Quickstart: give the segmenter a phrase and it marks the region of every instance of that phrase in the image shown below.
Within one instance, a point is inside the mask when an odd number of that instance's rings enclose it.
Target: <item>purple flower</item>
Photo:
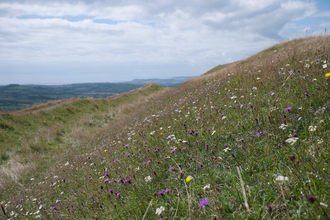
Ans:
[[[94,197],[93,196],[93,194],[89,195],[90,198]]]
[[[175,152],[175,149],[174,149],[169,152],[171,153]]]
[[[60,219],[61,215],[61,214],[59,214],[58,216]]]
[[[301,120],[302,117],[299,117],[298,120]]]
[[[125,147],[126,148],[130,145],[126,144]]]
[[[146,144],[149,142],[145,141],[145,145]]]
[[[91,178],[90,174],[88,177],[89,178]]]
[[[186,150],[186,147],[185,147],[180,150],[184,151]]]
[[[289,111],[293,108],[291,106],[288,107],[283,110],[290,112]]]
[[[73,207],[74,204],[69,205],[72,207]]]
[[[129,155],[131,154],[127,154],[127,157],[131,156]]]
[[[159,195],[164,196],[164,191],[160,190],[158,193]]]
[[[210,146],[208,145],[210,144],[205,144],[206,147]]]
[[[260,136],[262,133],[263,132],[258,132],[257,135],[257,137],[261,137]]]
[[[201,117],[197,117],[196,120],[199,120],[200,118]]]
[[[316,59],[315,62],[319,62],[320,60],[321,59]]]
[[[54,205],[52,209],[55,210],[57,208],[56,204],[55,207]]]
[[[273,209],[272,206],[268,205],[267,204],[266,208],[269,213],[271,213]]]
[[[119,177],[118,182],[122,182],[123,184],[123,181],[121,177],[120,179]]]
[[[293,70],[290,70],[289,72],[290,76],[293,72]]]
[[[151,149],[147,148],[146,151],[149,151]]]
[[[18,200],[21,202],[24,200],[22,199]]]
[[[39,197],[39,200],[43,198],[41,197]]]
[[[143,162],[142,165],[145,165],[146,163],[147,162]]]
[[[243,108],[243,104],[239,107],[242,109]]]
[[[169,193],[170,191],[171,190],[167,188],[165,191],[165,193]]]
[[[170,171],[173,171],[175,168],[174,167],[170,167]]]
[[[206,197],[207,198],[202,198],[199,204],[199,207],[206,208],[204,207],[208,206],[209,199]]]
[[[120,198],[121,194],[119,193],[118,192],[116,196],[119,198]]]
[[[149,160],[148,159],[147,164],[151,163],[151,160]]]
[[[114,162],[117,162],[118,160],[119,159],[115,159]]]
[[[109,180],[110,179],[105,179],[104,181],[106,184]]]
[[[125,183],[131,183],[131,179],[129,178],[128,177],[125,181]]]
[[[203,124],[200,126],[203,127],[205,125]]]
[[[113,193],[113,190],[111,189],[108,190],[110,191],[108,192]]]

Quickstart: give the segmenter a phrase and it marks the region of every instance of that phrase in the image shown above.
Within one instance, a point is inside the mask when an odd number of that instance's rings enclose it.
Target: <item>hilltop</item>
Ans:
[[[48,167],[34,173],[32,169],[25,177],[8,178],[4,184],[1,195],[3,212],[0,216],[9,218],[74,219],[258,219],[330,219],[330,183],[329,179],[330,155],[329,142],[330,114],[330,95],[329,36],[296,39],[275,45],[248,58],[234,63],[219,66],[198,77],[189,80],[179,86],[160,91],[141,106],[132,107],[129,114],[108,126],[94,129],[75,150],[57,151],[56,161]],[[5,115],[12,124],[8,124],[7,129],[22,124],[25,116],[19,121]],[[40,115],[45,114],[52,118],[54,109],[47,111],[39,111]],[[111,104],[103,106],[105,113]],[[35,133],[33,137],[41,138],[41,134]],[[86,115],[92,113],[85,106]],[[77,130],[82,125],[76,123]]]

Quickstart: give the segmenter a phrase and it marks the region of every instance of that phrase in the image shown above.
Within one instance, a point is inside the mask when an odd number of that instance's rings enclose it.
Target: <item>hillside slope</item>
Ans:
[[[26,182],[6,188],[6,193],[2,193],[3,217],[12,215],[20,218],[69,219],[330,219],[330,178],[329,174],[330,160],[329,137],[330,119],[330,81],[329,52],[330,36],[299,39],[279,44],[249,58],[225,66],[207,74],[190,80],[181,85],[166,92],[152,101],[147,106],[114,125],[106,132],[97,134],[99,140],[90,143],[83,153],[64,155],[44,175]]]

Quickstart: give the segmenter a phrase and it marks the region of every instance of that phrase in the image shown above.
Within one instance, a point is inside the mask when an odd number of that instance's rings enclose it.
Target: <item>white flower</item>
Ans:
[[[255,79],[259,80],[262,78],[259,77]]]
[[[234,99],[238,97],[234,95],[234,96],[231,97],[231,99]]]
[[[290,66],[290,64],[286,64],[286,66]]]
[[[305,67],[309,68],[311,66],[308,64],[306,64]]]
[[[155,131],[152,131],[150,134],[151,136],[154,135]]]
[[[320,205],[327,207],[328,207],[328,205],[324,203],[320,202]]]
[[[164,128],[160,127],[160,131],[161,130]]]
[[[152,178],[150,176],[146,176],[148,177],[145,177],[145,181],[147,182],[151,182]]]
[[[308,130],[309,128],[309,131],[313,132],[316,131],[317,126],[309,126]]]
[[[134,171],[139,171],[140,168],[138,167],[134,169],[136,170]]]
[[[230,150],[232,150],[228,147],[224,149],[224,152],[226,152]]]
[[[69,162],[67,162],[66,161],[65,166],[68,166],[69,164]]]
[[[32,181],[35,179],[33,178],[29,179]]]
[[[324,64],[322,65],[324,69],[325,68],[327,67],[327,64]]]
[[[283,130],[284,130],[289,126],[285,124],[281,124],[281,126],[279,128]]]
[[[155,214],[159,215],[163,213],[165,211],[165,207],[161,206],[161,207],[156,209],[156,213]]]
[[[213,131],[211,135],[213,136],[216,131]]]
[[[43,206],[41,205],[40,204],[39,209],[42,209]]]
[[[319,145],[323,143],[324,142],[323,139],[319,138],[317,138],[317,144],[319,144]]]
[[[288,139],[284,142],[286,142],[290,144],[290,145],[294,145],[295,143],[299,138],[295,137],[293,137]]]
[[[257,87],[254,87],[251,89],[256,90],[257,90]]]
[[[210,186],[210,184],[206,184],[203,188],[204,190],[209,189],[210,189],[211,184]]]
[[[278,176],[275,180],[275,181],[280,182],[289,181],[289,178],[287,177],[282,176]]]
[[[223,116],[222,119],[223,120],[227,118],[227,116]]]

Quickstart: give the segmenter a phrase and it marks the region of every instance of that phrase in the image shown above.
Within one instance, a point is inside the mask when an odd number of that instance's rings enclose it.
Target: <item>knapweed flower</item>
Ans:
[[[280,182],[289,181],[289,178],[287,177],[281,176],[277,176],[277,179],[276,177],[275,181]]]
[[[186,182],[188,182],[192,180],[194,178],[190,176],[189,175],[186,179]]]
[[[145,182],[151,182],[152,178],[150,176],[146,176],[148,177],[145,177]]]
[[[271,213],[273,209],[272,206],[268,205],[267,204],[266,209],[268,212],[269,213]]]
[[[170,171],[172,171],[176,169],[174,167],[170,167]]]
[[[169,193],[170,191],[171,190],[167,188],[165,191],[165,193]]]
[[[170,151],[170,153],[174,153],[175,151],[175,149],[174,149]]]
[[[288,107],[283,110],[290,112],[289,111],[293,108],[291,106]]]
[[[104,181],[106,184],[109,180],[110,179],[105,179]]]
[[[161,207],[156,209],[156,213],[154,214],[161,215],[164,211],[165,213],[165,207],[161,206]]]
[[[160,196],[164,196],[164,191],[160,190],[158,193]]]
[[[56,210],[57,206],[55,204],[55,207],[54,205],[52,209],[55,210]]]
[[[199,207],[206,208],[204,207],[208,206],[209,199],[206,197],[207,198],[202,198],[199,204]]]
[[[125,181],[125,183],[131,183],[131,179],[129,178],[128,177]]]
[[[93,196],[93,194],[89,195],[90,198],[94,197]]]
[[[119,193],[118,192],[116,196],[119,198],[120,198],[121,194]]]

